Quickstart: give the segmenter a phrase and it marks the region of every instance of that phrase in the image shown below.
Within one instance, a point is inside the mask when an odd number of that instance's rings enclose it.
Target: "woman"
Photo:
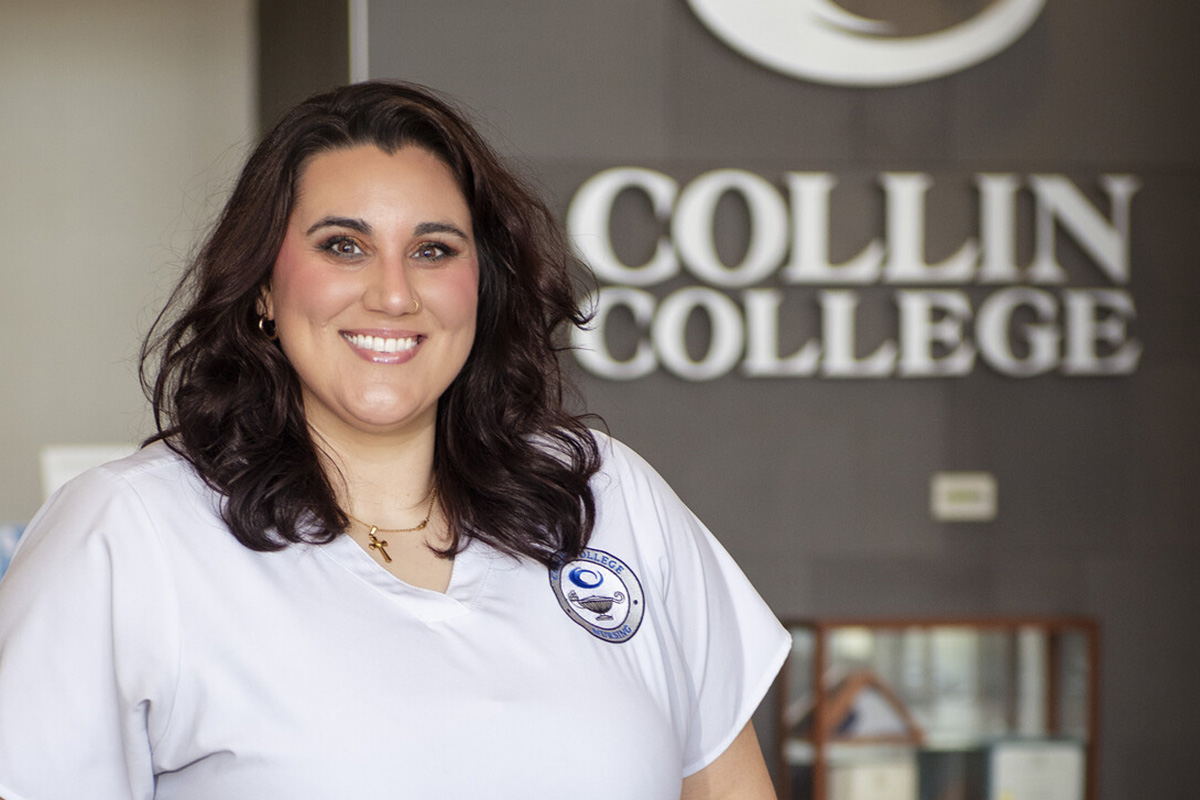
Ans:
[[[312,98],[287,114],[252,154],[219,221],[163,314],[142,361],[160,431],[137,455],[85,474],[56,495],[34,519],[0,590],[0,795],[8,800],[75,798],[542,798],[764,798],[772,796],[749,718],[786,653],[787,637],[724,551],[644,461],[563,410],[555,338],[562,322],[584,322],[571,297],[569,248],[553,219],[450,105],[415,86],[373,81]]]

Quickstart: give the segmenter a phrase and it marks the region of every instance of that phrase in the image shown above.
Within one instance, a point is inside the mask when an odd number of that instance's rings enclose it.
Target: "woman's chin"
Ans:
[[[433,429],[436,421],[436,405],[427,408],[415,407],[410,404],[344,406],[335,410],[328,407],[309,404],[306,408],[306,415],[310,426],[320,438],[335,440],[345,437],[373,436],[386,437],[406,436]]]
[[[358,410],[354,415],[352,424],[361,431],[368,434],[391,435],[400,433],[417,432],[426,427],[432,428],[436,418],[435,407],[415,409],[410,406],[400,407],[372,408]]]

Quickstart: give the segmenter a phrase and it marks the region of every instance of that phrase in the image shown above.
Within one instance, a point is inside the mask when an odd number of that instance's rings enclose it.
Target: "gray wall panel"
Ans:
[[[661,157],[665,146],[662,110],[665,101],[664,60],[659,45],[665,35],[665,5],[624,0],[602,3],[548,3],[537,0],[485,5],[471,0],[426,0],[419,2],[369,3],[371,76],[391,76],[428,84],[455,95],[496,127],[501,149],[544,160],[576,157],[581,152],[597,158]]]
[[[1143,184],[1133,201],[1129,293],[1138,308],[1130,329],[1145,347],[1138,371],[1126,378],[1004,377],[981,365],[965,378],[917,380],[746,379],[735,373],[707,383],[688,383],[661,372],[625,384],[582,374],[587,404],[655,465],[724,541],[780,614],[1090,613],[1098,616],[1106,633],[1101,797],[1191,798],[1199,736],[1179,708],[1198,706],[1194,676],[1200,657],[1190,633],[1199,619],[1194,574],[1200,567],[1200,423],[1194,410],[1200,386],[1200,343],[1194,329],[1200,297],[1193,242],[1200,216],[1200,58],[1192,41],[1198,14],[1192,5],[1050,2],[1028,33],[1001,54],[955,75],[905,87],[847,89],[804,82],[768,71],[725,47],[680,0],[578,4],[533,0],[515,3],[372,1],[371,70],[375,77],[410,77],[459,95],[488,120],[508,152],[521,154],[562,213],[583,181],[605,167],[632,166],[662,170],[682,184],[716,167],[749,170],[780,187],[787,170],[830,171],[840,180],[832,199],[831,252],[836,261],[853,255],[883,230],[885,207],[878,180],[883,171],[925,171],[936,181],[927,198],[927,255],[944,258],[978,230],[978,200],[971,183],[977,172],[1065,173],[1104,214],[1109,206],[1097,183],[1102,173],[1134,172]],[[935,523],[928,510],[929,474],[944,469],[987,469],[999,478],[1000,515],[991,523]],[[631,262],[644,257],[663,226],[647,218],[645,200],[622,198],[614,215],[615,247]],[[895,333],[894,287],[864,286],[863,352]],[[988,4],[922,0],[909,4],[901,29],[920,33],[969,16]],[[816,331],[814,290],[790,288],[785,304],[784,350]],[[1114,287],[1075,241],[1059,229],[1059,254],[1073,287]],[[723,206],[717,248],[730,260],[745,248],[749,223],[735,204]],[[1025,264],[1033,250],[1033,199],[1023,190],[1018,203],[1018,263]],[[844,0],[851,11],[887,15],[897,4],[877,0]],[[998,287],[959,287],[977,304]],[[699,282],[686,274],[654,292]]]
[[[1195,5],[1171,0],[1153,5],[1110,1],[1095,3],[1050,2],[1029,35],[1001,56],[960,77],[959,152],[964,159],[1023,159],[1033,155],[1060,163],[1137,162],[1195,165],[1200,157],[1200,105],[1196,101],[1196,75],[1200,73],[1200,56],[1195,47],[1194,32],[1200,24],[1200,12]]]

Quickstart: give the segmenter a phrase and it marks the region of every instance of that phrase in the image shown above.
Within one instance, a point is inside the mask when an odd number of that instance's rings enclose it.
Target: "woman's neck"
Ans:
[[[433,465],[435,434],[432,425],[420,430],[388,435],[369,434],[331,436],[312,427],[311,432],[342,509],[357,518],[382,528],[404,528],[413,526],[414,515],[424,517],[434,484]]]

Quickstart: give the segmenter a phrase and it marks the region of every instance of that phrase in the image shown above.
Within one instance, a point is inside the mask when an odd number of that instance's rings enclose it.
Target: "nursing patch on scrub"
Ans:
[[[572,620],[599,639],[616,643],[627,641],[637,632],[643,619],[645,608],[643,592],[640,582],[631,568],[618,558],[604,551],[586,548],[579,557],[567,561],[549,572],[551,586],[561,607]]]

